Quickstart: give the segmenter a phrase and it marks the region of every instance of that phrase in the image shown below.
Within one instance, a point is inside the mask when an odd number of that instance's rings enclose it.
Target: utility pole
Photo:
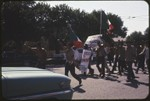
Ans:
[[[102,10],[100,10],[100,34],[103,34],[101,33],[102,27]]]

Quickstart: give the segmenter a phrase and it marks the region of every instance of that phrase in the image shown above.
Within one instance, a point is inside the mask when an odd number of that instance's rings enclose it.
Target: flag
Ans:
[[[105,33],[112,34],[112,30],[114,29],[114,26],[112,25],[104,11],[102,10],[100,14],[100,33]]]
[[[108,18],[108,20],[109,30],[113,30],[114,28],[114,27],[109,20]]]
[[[68,27],[69,33],[68,32],[69,40],[69,41],[73,43],[73,44],[76,48],[80,48],[84,45],[83,44],[82,42],[79,38],[74,32],[71,27],[71,24],[68,23]]]
[[[77,37],[77,40],[74,40],[73,43],[76,48],[81,48],[83,45],[82,41]]]
[[[108,34],[112,34],[112,29],[113,31],[114,27],[109,20],[110,19],[107,20],[109,27],[108,31],[107,29]]]

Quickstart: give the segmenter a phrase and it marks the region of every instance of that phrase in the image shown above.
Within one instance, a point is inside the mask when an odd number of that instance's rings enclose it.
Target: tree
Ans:
[[[149,26],[144,32],[144,37],[145,41],[149,41]]]
[[[134,31],[136,32],[131,33],[131,35],[127,37],[126,41],[129,42],[131,42],[135,44],[142,44],[144,41],[144,34],[143,36],[141,32]]]
[[[29,40],[31,35],[35,34],[34,33],[34,20],[35,22],[34,17],[32,12],[31,14],[31,9],[35,2],[31,1],[30,2],[24,1],[11,1],[7,2],[4,2],[2,6],[2,20],[3,24],[2,22],[3,30],[2,35],[3,39],[2,37],[4,43],[8,41],[9,40],[14,40],[19,42],[20,41]]]
[[[94,10],[90,13],[85,12],[84,10],[82,11],[79,9],[74,9],[65,4],[54,6],[56,7],[50,7],[52,6],[42,2],[43,3],[36,3],[33,1],[10,1],[8,2],[4,2],[2,6],[2,42],[6,42],[10,40],[14,40],[18,42],[25,41],[39,41],[41,38],[43,36],[50,40],[50,45],[51,49],[57,48],[55,44],[57,39],[65,39],[67,30],[67,26],[66,21],[70,21],[69,22],[72,26],[72,28],[77,36],[84,42],[89,35],[98,34],[100,34],[100,14],[102,14],[102,19],[101,24],[102,22],[102,32],[105,36],[108,28],[107,19],[107,17],[114,26],[113,34],[107,37],[115,37],[115,35],[125,37],[126,35],[127,28],[123,26],[123,22],[122,22],[121,18],[116,15],[110,13],[106,15],[103,10],[99,11]]]

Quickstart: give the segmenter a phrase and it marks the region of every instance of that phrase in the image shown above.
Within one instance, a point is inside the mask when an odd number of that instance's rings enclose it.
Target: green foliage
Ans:
[[[131,35],[127,37],[126,41],[129,41],[135,44],[144,44],[145,42],[149,42],[149,26],[145,31],[143,35],[141,32],[134,31],[136,32],[131,33]]]
[[[73,9],[67,5],[64,4],[53,7],[52,6],[45,3],[36,3],[33,1],[10,1],[8,2],[4,2],[2,6],[2,42],[6,43],[7,42],[11,40],[15,40],[16,42],[33,41],[39,41],[42,36],[46,36],[50,41],[50,45],[53,49],[56,45],[52,44],[58,42],[55,40],[60,39],[64,40],[66,37],[67,30],[66,26],[66,21],[70,22],[75,33],[84,42],[89,35],[98,34],[100,33],[100,23],[102,23],[102,29],[102,33],[105,34],[108,28],[107,19],[108,17],[110,21],[114,26],[114,27],[113,33],[115,33],[109,36],[111,37],[116,37],[113,35],[125,37],[126,35],[127,28],[123,26],[123,22],[119,16],[110,13],[106,15],[105,13],[104,15],[104,11],[98,11],[94,10],[90,13],[86,13],[85,11],[81,11],[80,9]],[[102,22],[100,20],[101,12],[103,13],[102,18]]]
[[[149,41],[149,27],[145,30],[144,35],[144,37],[145,41]]]
[[[131,33],[131,35],[127,37],[126,41],[129,42],[131,42],[135,44],[140,44],[144,43],[145,39],[144,41],[144,34],[143,36],[141,32],[134,31],[136,32]]]
[[[15,40],[16,41],[21,41],[29,39],[32,34],[33,34],[34,30],[33,30],[34,28],[35,20],[33,19],[34,17],[33,13],[30,11],[32,11],[31,9],[34,3],[35,2],[29,2],[21,1],[23,2],[15,1],[17,2],[10,1],[8,2],[4,2],[2,6],[2,22],[3,22],[2,24],[3,28],[2,33],[3,41]]]

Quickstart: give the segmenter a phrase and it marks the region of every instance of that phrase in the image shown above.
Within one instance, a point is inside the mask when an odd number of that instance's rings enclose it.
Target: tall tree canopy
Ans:
[[[54,6],[56,7],[51,7],[51,5],[44,3],[36,3],[33,1],[11,1],[7,2],[3,2],[2,7],[2,36],[2,42],[4,43],[10,40],[13,40],[19,42],[23,42],[27,40],[34,41],[39,41],[42,36],[46,36],[49,40],[53,39],[55,41],[49,43],[53,43],[58,39],[64,39],[66,34],[66,28],[67,26],[66,21],[70,21],[69,22],[72,26],[72,28],[77,36],[84,42],[89,35],[98,34],[100,33],[100,14],[104,14],[102,16],[102,33],[105,34],[108,28],[107,19],[107,17],[114,26],[114,28],[113,33],[115,33],[109,36],[111,37],[120,36],[124,37],[126,36],[127,28],[123,26],[123,22],[119,16],[114,14],[110,13],[106,15],[104,11],[98,11],[94,10],[90,13],[88,13],[79,9],[74,9],[65,4]],[[54,44],[50,44],[53,46],[54,48]]]
[[[130,36],[127,37],[126,41],[127,41],[131,42],[135,44],[139,44],[144,43],[144,34],[143,36],[141,32],[134,31],[136,32],[131,33]]]

